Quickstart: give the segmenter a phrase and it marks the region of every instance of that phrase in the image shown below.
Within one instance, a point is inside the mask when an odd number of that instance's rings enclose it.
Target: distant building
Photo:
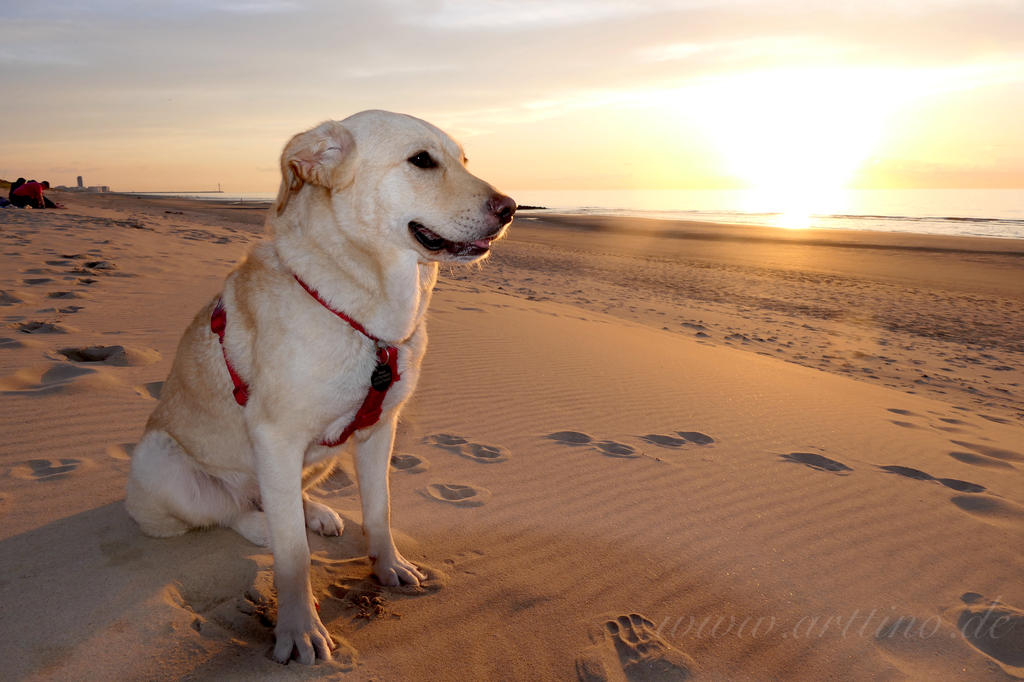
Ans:
[[[105,193],[110,191],[110,187],[105,185],[83,187],[82,177],[78,175],[78,186],[72,187],[61,185],[53,188],[60,191],[75,192]]]

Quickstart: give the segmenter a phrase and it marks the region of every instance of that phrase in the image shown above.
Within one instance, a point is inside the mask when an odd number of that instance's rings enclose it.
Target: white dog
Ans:
[[[222,294],[199,312],[183,336],[159,401],[134,452],[125,506],[147,535],[166,537],[213,525],[229,526],[254,543],[272,547],[278,598],[275,659],[284,663],[295,653],[303,664],[330,657],[332,641],[316,610],[309,579],[310,558],[305,527],[326,535],[340,535],[343,522],[335,511],[306,497],[302,490],[329,474],[340,445],[353,446],[369,553],[378,579],[386,585],[417,584],[426,577],[399,553],[391,535],[388,471],[399,411],[414,389],[427,340],[425,317],[440,262],[472,262],[486,257],[513,218],[516,203],[467,171],[462,148],[443,132],[418,118],[369,110],[340,121],[328,121],[289,140],[281,157],[282,184],[267,221],[271,239],[251,249],[245,261],[227,276]]]

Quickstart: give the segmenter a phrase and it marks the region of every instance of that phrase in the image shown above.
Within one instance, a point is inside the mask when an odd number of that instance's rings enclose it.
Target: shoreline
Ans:
[[[529,211],[524,214],[517,214],[517,220],[539,221],[566,229],[582,231],[632,235],[653,238],[749,242],[783,242],[796,244],[829,246],[957,253],[970,252],[1024,256],[1024,238],[950,235],[872,230],[809,228],[796,229],[740,223],[725,223],[654,218],[581,215],[566,213],[544,213]]]
[[[900,249],[942,252],[973,252],[1024,256],[1024,237],[993,237],[970,235],[954,235],[878,230],[858,230],[842,228],[789,228],[738,222],[725,222],[630,216],[586,215],[539,207],[521,209],[517,214],[518,225],[528,221],[540,221],[562,229],[630,235],[652,238],[725,241],[785,242],[812,245],[845,246],[852,248]],[[51,191],[61,200],[86,196],[117,196],[168,207],[213,207],[225,210],[241,210],[255,212],[269,209],[273,202],[269,200],[242,201],[225,199],[151,195],[127,192],[113,192],[89,195]]]

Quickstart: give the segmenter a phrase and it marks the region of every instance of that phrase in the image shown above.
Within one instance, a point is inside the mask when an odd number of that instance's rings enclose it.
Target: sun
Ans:
[[[875,154],[890,109],[886,106],[889,82],[876,72],[829,68],[751,72],[707,81],[687,96],[691,104],[697,104],[696,120],[717,154],[725,171],[780,212],[782,227],[807,227],[813,214],[830,211],[863,164]]]

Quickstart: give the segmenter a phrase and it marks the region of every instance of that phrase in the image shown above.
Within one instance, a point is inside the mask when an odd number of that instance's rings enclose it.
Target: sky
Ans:
[[[1024,1],[1020,0],[683,0],[679,1],[379,0],[375,2],[275,0],[0,2],[0,178],[33,177],[71,185],[77,175],[119,191],[215,189],[219,183],[228,192],[273,192],[279,183],[278,155],[290,135],[370,107],[404,112],[429,120],[463,142],[473,171],[503,189],[644,189],[741,187],[824,191],[836,187],[1024,187]]]

